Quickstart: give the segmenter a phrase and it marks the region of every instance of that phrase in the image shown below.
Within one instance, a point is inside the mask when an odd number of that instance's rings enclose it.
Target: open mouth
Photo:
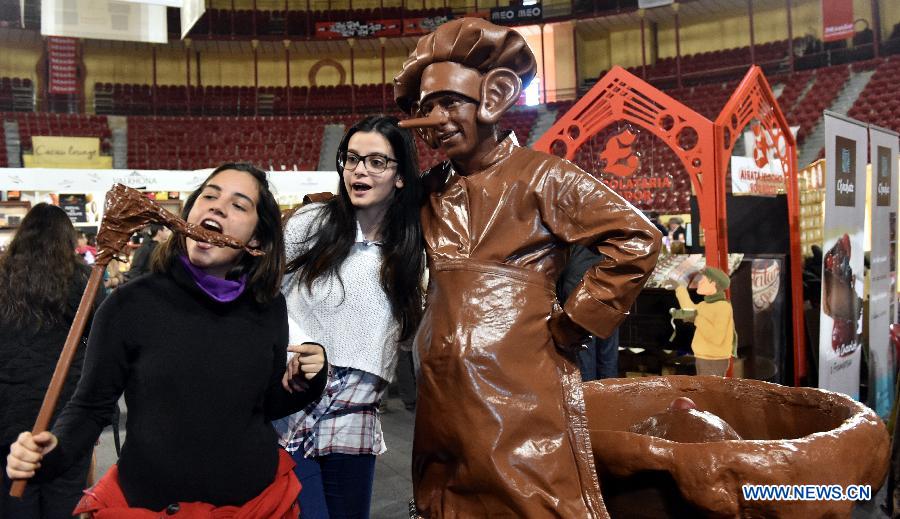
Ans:
[[[356,182],[358,183],[352,183],[351,186],[353,192],[359,194],[363,193],[371,189],[373,187],[366,184]]]
[[[201,222],[200,226],[207,230],[218,233],[222,234],[222,225],[215,221],[210,219],[206,219]]]
[[[446,142],[455,136],[460,132],[456,131],[453,131],[451,132],[447,132],[438,134],[438,140],[443,143]]]

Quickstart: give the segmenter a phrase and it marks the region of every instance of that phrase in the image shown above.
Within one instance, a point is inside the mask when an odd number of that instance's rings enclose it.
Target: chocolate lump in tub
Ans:
[[[628,428],[630,432],[652,436],[680,443],[700,443],[742,439],[729,424],[719,417],[709,412],[698,410],[694,401],[686,397],[678,397],[672,401],[665,411],[654,415]]]

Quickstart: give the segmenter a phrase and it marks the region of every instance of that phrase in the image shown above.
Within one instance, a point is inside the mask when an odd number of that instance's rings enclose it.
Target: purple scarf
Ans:
[[[221,303],[230,302],[238,298],[243,292],[246,287],[247,274],[244,274],[236,281],[219,278],[208,274],[191,263],[186,255],[181,255],[179,258],[199,288],[214,300]]]

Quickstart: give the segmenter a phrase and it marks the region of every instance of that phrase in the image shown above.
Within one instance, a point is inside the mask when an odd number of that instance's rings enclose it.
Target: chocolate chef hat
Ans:
[[[498,26],[479,18],[462,18],[442,24],[432,33],[420,38],[415,49],[404,63],[400,74],[394,78],[395,101],[404,112],[409,113],[414,109],[419,101],[429,94],[441,90],[452,90],[478,101],[482,98],[482,78],[486,73],[499,68],[509,69],[520,78],[523,88],[535,76],[536,66],[534,55],[521,35],[510,28]]]

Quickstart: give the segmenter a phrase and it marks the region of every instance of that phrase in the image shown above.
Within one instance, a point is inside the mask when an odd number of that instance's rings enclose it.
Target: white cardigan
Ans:
[[[374,374],[389,382],[393,379],[398,350],[399,326],[391,313],[390,303],[380,283],[380,271],[383,258],[380,243],[366,241],[358,223],[356,241],[339,271],[343,284],[334,276],[316,279],[312,291],[298,285],[293,274],[286,275],[281,289],[286,299],[290,328],[289,343],[315,342],[323,345],[327,353],[329,363],[336,366],[355,368]],[[285,227],[285,243],[288,263],[310,247],[312,243],[303,243],[305,239],[315,233],[323,204],[310,204],[300,209],[290,218]]]

